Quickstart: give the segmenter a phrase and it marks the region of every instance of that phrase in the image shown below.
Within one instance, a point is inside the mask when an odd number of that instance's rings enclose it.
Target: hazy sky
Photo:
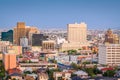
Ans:
[[[0,0],[0,29],[3,28],[12,28],[17,25],[15,24],[20,21],[27,23],[26,24],[26,25],[31,26],[35,26],[41,28],[39,29],[52,28],[66,28],[67,24],[78,22],[76,23],[84,22],[88,25],[88,29],[102,29],[113,28],[118,29],[120,26],[120,0]]]

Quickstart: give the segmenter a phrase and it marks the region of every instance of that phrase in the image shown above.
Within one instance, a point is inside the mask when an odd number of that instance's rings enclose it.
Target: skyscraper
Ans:
[[[4,41],[8,41],[13,42],[13,30],[10,30],[6,32],[1,32],[1,40]]]
[[[25,35],[26,37],[26,29],[25,31],[26,27],[25,29],[25,23],[23,22],[18,22],[17,25],[18,26],[14,28],[14,33],[13,38],[14,36],[14,42],[13,40],[14,44],[20,45],[20,38],[24,37]]]
[[[67,27],[68,25],[67,29],[68,33],[67,31],[68,35],[67,39],[68,43],[66,42],[61,45],[61,51],[69,50],[74,49],[78,50],[78,49],[83,47],[84,46],[90,46],[90,45],[87,41],[87,25],[86,24],[82,22],[83,23],[77,24],[78,23],[72,24],[68,24]]]
[[[68,30],[67,28],[68,32],[68,41],[73,43],[74,42],[78,42],[83,43],[81,42],[86,42],[87,38],[86,40],[87,36],[87,25],[84,23],[79,23],[81,24],[74,23],[76,24],[68,24]]]
[[[33,44],[31,43],[32,39],[32,34],[37,33],[39,33],[39,30],[35,27],[29,27],[25,26],[25,23],[23,22],[18,22],[17,25],[18,26],[14,28],[14,37],[13,35],[14,39],[14,42],[13,40],[14,44],[20,45],[20,38],[26,37],[27,39],[28,37],[29,44]]]

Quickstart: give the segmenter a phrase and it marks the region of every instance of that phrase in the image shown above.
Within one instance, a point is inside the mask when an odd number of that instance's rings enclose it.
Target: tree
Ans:
[[[68,50],[67,53],[68,51],[68,55],[72,55],[77,53],[77,50]]]
[[[85,70],[88,74],[89,76],[94,77],[95,75],[93,71],[93,68],[86,68]]]
[[[5,76],[5,70],[3,64],[2,60],[1,62],[0,60],[0,78],[6,77]]]
[[[31,74],[31,72],[29,71],[25,71],[24,74]]]
[[[104,72],[103,76],[112,77],[114,76],[115,72],[115,70],[106,70],[108,71]]]
[[[72,68],[76,70],[78,69],[78,65],[75,63],[71,63]]]
[[[97,65],[95,65],[93,69],[94,74],[102,74],[102,70],[101,72],[97,67]]]
[[[14,80],[18,80],[15,78],[11,79]]]
[[[58,77],[58,80],[62,80],[62,77]]]

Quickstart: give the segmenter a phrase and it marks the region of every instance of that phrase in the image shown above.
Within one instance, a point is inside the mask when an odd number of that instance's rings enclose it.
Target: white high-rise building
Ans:
[[[98,51],[99,55],[99,64],[115,64],[120,65],[120,44],[103,44],[99,46],[99,53]]]

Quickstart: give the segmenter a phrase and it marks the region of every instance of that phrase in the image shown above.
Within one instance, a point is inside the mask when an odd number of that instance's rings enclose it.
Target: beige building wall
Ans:
[[[9,41],[0,41],[0,52],[3,52],[1,53],[6,52],[7,52],[7,46],[11,44],[10,43]]]
[[[16,27],[14,28],[13,35],[14,40],[13,41],[14,44],[20,45],[20,38],[26,36],[25,23],[23,22],[18,22]]]
[[[87,36],[87,25],[84,23],[79,23],[81,24],[74,23],[76,24],[68,24],[68,30],[67,28],[68,32],[68,40],[70,43],[73,42],[82,42],[80,43],[85,42],[86,42],[87,38],[86,40]]]
[[[78,42],[79,43],[63,43],[60,50],[61,51],[71,50],[72,49],[77,50],[83,47],[84,46],[90,46],[90,44],[88,42],[84,43],[83,44]]]
[[[5,70],[12,69],[12,68],[16,68],[16,54],[12,54],[7,53],[3,54],[3,60],[5,68]]]
[[[38,29],[36,27],[32,27],[26,26],[24,22],[18,22],[16,27],[14,28],[13,35],[14,41],[13,39],[14,44],[20,45],[20,38],[24,37],[25,36],[28,38],[29,42],[30,45],[31,43],[32,38],[31,40],[32,37],[32,34],[39,33],[40,33]]]
[[[46,50],[50,51],[48,50],[54,51],[55,49],[55,41],[49,40],[51,41],[43,41],[42,44],[42,50],[44,51],[48,51]]]
[[[90,46],[90,45],[87,40],[87,24],[86,24],[82,22],[83,23],[77,24],[78,23],[72,24],[68,24],[67,30],[68,32],[68,43],[63,43],[61,46],[60,51],[64,51],[73,49],[78,50],[78,49],[83,47],[84,46]]]
[[[100,45],[99,48],[99,53],[98,51],[99,55],[99,64],[115,64],[120,65],[120,44],[102,44],[104,45]]]
[[[7,51],[8,53],[12,53],[17,55],[22,54],[22,46],[16,46],[10,45],[9,47],[8,45]]]
[[[28,34],[28,39],[29,45],[32,45],[32,35],[35,34],[40,34],[40,32],[38,28],[34,27],[30,27]]]

